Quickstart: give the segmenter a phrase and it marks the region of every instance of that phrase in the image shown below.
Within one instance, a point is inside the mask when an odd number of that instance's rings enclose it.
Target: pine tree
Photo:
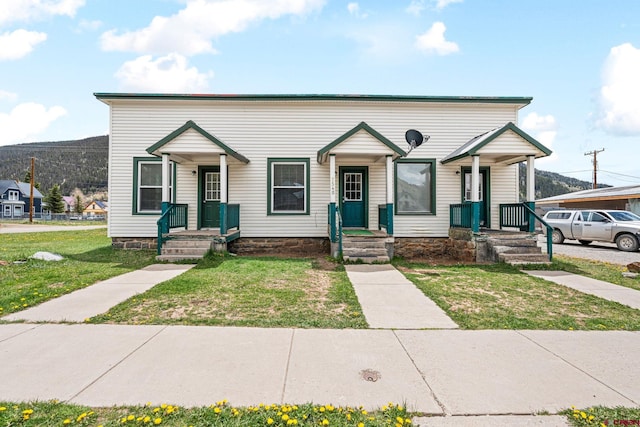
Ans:
[[[51,189],[43,201],[46,203],[48,208],[51,213],[64,213],[64,204],[62,195],[60,189],[59,185],[55,184]]]
[[[31,172],[28,170],[27,170],[23,179],[23,182],[28,183],[32,182],[31,181]],[[34,181],[34,187],[39,190],[40,188],[40,183],[36,181]]]
[[[80,194],[76,194],[75,197],[75,202],[74,211],[75,213],[80,215],[83,213],[84,207],[82,196]]]

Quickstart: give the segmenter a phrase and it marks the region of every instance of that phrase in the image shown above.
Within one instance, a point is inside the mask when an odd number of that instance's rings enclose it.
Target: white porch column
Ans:
[[[386,156],[386,204],[394,204],[393,179],[393,165],[392,156]]]
[[[534,169],[535,156],[531,155],[527,156],[526,179],[526,201],[531,202],[535,201],[535,167]]]
[[[162,157],[162,202],[167,203],[171,202],[170,185],[170,178],[171,180],[170,171],[170,165],[169,154],[163,152]]]
[[[219,158],[220,168],[220,203],[228,203],[228,178],[227,163],[226,154],[220,154],[220,160]]]
[[[330,203],[336,204],[336,165],[335,154],[330,154],[329,159],[329,164],[330,186]]]
[[[479,196],[480,188],[480,173],[479,175],[480,167],[480,161],[479,156],[476,155],[472,156],[471,173],[471,202],[480,202]]]

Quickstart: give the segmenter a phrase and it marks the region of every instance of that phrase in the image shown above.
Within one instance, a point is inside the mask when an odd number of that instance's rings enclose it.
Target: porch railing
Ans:
[[[225,209],[221,209],[220,228],[220,234],[223,235],[227,233],[231,229],[239,229],[240,221],[240,204],[226,204]]]
[[[500,228],[507,227],[513,227],[525,231],[533,231],[535,219],[539,221],[546,230],[546,247],[549,260],[552,261],[553,255],[553,244],[552,240],[553,228],[547,223],[526,203],[518,203],[514,204],[500,204]]]
[[[157,221],[157,228],[158,232],[157,241],[157,252],[160,256],[163,243],[166,241],[165,235],[169,233],[172,228],[188,228],[188,204],[169,204],[167,209],[160,217]]]
[[[472,228],[473,205],[469,203],[450,204],[450,227],[455,228]]]
[[[378,230],[384,229],[388,235],[393,235],[394,230],[393,221],[393,204],[378,204]]]

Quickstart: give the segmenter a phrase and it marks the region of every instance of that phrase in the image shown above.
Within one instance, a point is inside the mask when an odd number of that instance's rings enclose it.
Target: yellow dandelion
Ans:
[[[0,412],[5,411],[6,411],[7,408],[3,406],[1,407],[0,408]]]
[[[218,407],[216,407],[213,409],[214,413],[219,414],[223,411]]]
[[[161,424],[162,423],[162,419],[160,418],[155,418],[153,421],[154,424],[157,425]]]
[[[324,425],[329,425],[329,420],[325,418],[325,419],[322,420],[321,424]]]
[[[411,424],[411,419],[406,418],[405,421],[404,419],[405,424]]]
[[[587,416],[585,412],[580,412],[580,416],[584,419],[588,418],[587,417]]]
[[[267,424],[270,425],[274,423],[274,420],[272,418],[268,418],[267,420]]]
[[[282,417],[281,417],[283,421],[285,421],[289,420],[289,416],[287,414],[283,414]]]
[[[365,424],[363,422],[359,422],[361,423],[358,423],[358,427],[365,427]]]
[[[143,422],[145,423],[149,423],[151,421],[151,417],[150,416],[146,416],[143,418]]]
[[[404,420],[402,417],[398,416],[397,418],[396,416],[396,421],[401,425],[403,424]]]

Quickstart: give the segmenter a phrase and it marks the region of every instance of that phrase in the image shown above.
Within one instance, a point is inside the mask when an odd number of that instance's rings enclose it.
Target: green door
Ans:
[[[479,223],[481,227],[490,227],[490,216],[488,210],[490,203],[488,188],[489,188],[488,184],[489,168],[485,167],[481,167],[479,172],[480,174],[480,190],[479,188],[480,214]],[[471,169],[465,167],[463,170],[463,202],[471,202]]]
[[[207,167],[200,169],[200,194],[201,198],[200,211],[200,228],[220,228],[220,188],[221,190],[219,167]]]
[[[340,176],[341,210],[342,213],[343,227],[350,228],[367,228],[367,202],[368,196],[367,191],[368,171],[366,167],[340,167]]]

